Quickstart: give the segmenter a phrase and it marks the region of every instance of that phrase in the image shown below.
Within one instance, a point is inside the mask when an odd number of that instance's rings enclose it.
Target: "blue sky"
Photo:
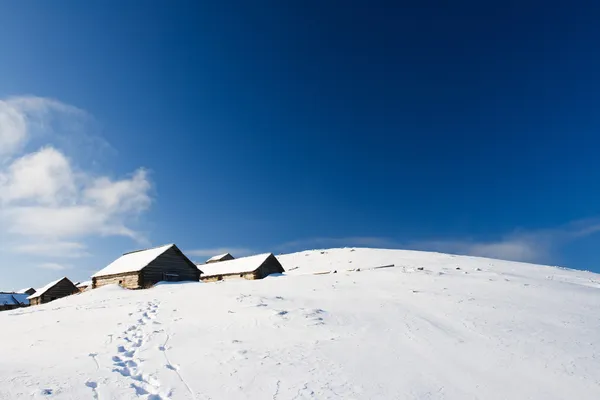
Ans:
[[[230,2],[226,3],[150,1],[141,9],[138,2],[6,2],[0,5],[0,262],[3,289],[39,285],[64,274],[80,281],[126,250],[172,242],[200,261],[222,248],[239,255],[262,251],[285,252],[317,247],[360,246],[434,250],[536,262],[600,271],[600,167],[598,160],[600,117],[599,5],[520,2],[491,5],[478,2],[387,2]]]

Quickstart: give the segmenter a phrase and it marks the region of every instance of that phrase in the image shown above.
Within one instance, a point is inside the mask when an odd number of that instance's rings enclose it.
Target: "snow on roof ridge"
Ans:
[[[36,298],[42,295],[51,288],[58,283],[63,280],[68,279],[66,276],[54,281],[53,281],[49,283],[43,287],[36,290],[36,292],[27,298],[29,300],[35,298]]]
[[[175,243],[165,245],[126,253],[121,256],[99,271],[92,275],[92,278],[103,276],[114,275],[123,273],[136,272],[141,270],[158,257],[171,248],[175,246]]]
[[[216,255],[208,259],[207,261],[211,261],[220,259],[228,255],[232,255],[228,252],[222,254]]]
[[[272,253],[262,253],[260,254],[238,258],[236,259],[207,264],[198,264],[197,267],[202,270],[202,277],[240,273],[250,272],[254,271],[262,265],[267,258],[274,254]]]
[[[24,288],[17,291],[15,293],[19,294],[23,294],[27,291],[31,289],[35,290],[35,288],[31,287],[27,287],[29,288]]]
[[[170,247],[176,245],[173,243],[169,243],[171,244],[166,244],[152,247],[144,249],[133,250],[133,251],[123,253],[122,255],[126,255],[140,252],[145,251],[157,249],[168,246]]]

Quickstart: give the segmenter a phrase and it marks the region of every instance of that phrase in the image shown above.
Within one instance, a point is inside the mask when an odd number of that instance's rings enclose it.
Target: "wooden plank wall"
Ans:
[[[275,256],[271,254],[260,267],[257,271],[257,275],[258,275],[256,279],[262,279],[267,276],[271,274],[277,273],[281,273],[286,272],[282,266]]]
[[[147,288],[152,286],[158,282],[163,281],[165,274],[173,274],[177,275],[174,281],[199,281],[200,272],[196,266],[190,261],[183,254],[179,249],[173,246],[153,261],[141,271],[140,287]]]
[[[103,286],[111,284],[118,284],[126,288],[132,289],[136,289],[140,288],[139,272],[131,272],[129,273],[121,274],[105,276],[93,278],[93,288],[97,288]]]
[[[68,296],[80,292],[77,288],[71,281],[67,279],[63,279],[38,298],[36,299],[41,299],[41,304],[46,303],[56,299]]]

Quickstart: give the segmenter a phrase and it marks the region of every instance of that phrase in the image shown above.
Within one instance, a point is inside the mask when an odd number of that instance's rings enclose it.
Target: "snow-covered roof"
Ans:
[[[21,305],[19,304],[29,305],[28,295],[26,294],[14,293],[0,293],[0,306],[3,305]]]
[[[254,271],[260,267],[272,253],[266,253],[262,254],[215,263],[198,265],[198,266],[202,271],[202,277],[250,272]]]
[[[43,287],[35,290],[37,291],[26,299],[31,299],[36,298],[42,295],[58,283],[64,279],[69,279],[65,277],[63,277],[55,281],[53,281],[49,283]]]
[[[224,253],[222,254],[221,254],[214,256],[210,258],[206,261],[207,263],[221,260],[227,256],[231,256],[231,254],[229,253]]]
[[[17,291],[16,293],[19,294],[24,294],[28,291],[33,289],[35,292],[35,289],[30,287],[31,288],[25,288]]]
[[[80,283],[76,284],[76,287],[80,288],[83,287],[88,287],[92,285],[92,281],[86,281],[82,282],[78,282]]]
[[[173,244],[169,244],[163,246],[126,253],[101,270],[95,273],[92,277],[96,277],[110,275],[139,271],[145,267],[166,251],[175,245]]]

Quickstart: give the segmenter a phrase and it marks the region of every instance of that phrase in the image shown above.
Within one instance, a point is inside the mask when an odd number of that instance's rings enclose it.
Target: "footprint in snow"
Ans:
[[[89,381],[85,383],[86,386],[92,389],[96,389],[98,386],[96,382],[92,381]]]
[[[131,383],[131,387],[135,390],[137,396],[143,396],[149,394],[149,392],[142,387],[133,383]]]
[[[53,394],[53,389],[42,389],[40,392],[42,395],[49,396]]]
[[[178,366],[174,364],[167,364],[166,367],[167,369],[175,371],[179,370],[179,366]]]

